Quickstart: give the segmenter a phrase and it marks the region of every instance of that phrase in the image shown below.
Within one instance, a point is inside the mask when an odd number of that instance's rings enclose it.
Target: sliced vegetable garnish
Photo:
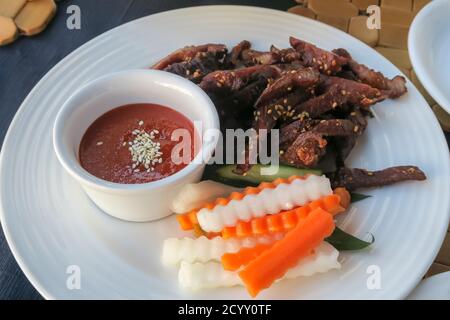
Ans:
[[[221,232],[225,226],[233,226],[240,220],[247,221],[253,218],[260,217],[267,214],[275,214],[285,210],[289,210],[293,207],[301,206],[332,193],[329,181],[326,177],[322,176],[311,175],[307,177],[302,177],[292,176],[287,179],[279,178],[272,182],[263,182],[257,187],[247,187],[243,192],[234,192],[227,198],[219,198],[212,203],[208,203],[200,208],[184,214],[176,215],[180,225],[183,230],[191,230],[195,224],[199,224],[205,232]]]
[[[232,271],[236,271],[242,266],[246,265],[272,246],[272,244],[259,244],[253,247],[243,248],[237,252],[233,253],[226,253],[221,257],[221,261],[223,266],[225,270]]]
[[[352,192],[350,193],[351,197],[351,203],[353,203],[364,200],[365,199],[371,197],[371,195],[369,195],[361,194]]]
[[[306,218],[310,212],[317,208],[321,208],[329,212],[334,215],[344,211],[344,209],[340,203],[340,195],[332,194],[311,202],[305,206],[271,215],[267,215],[253,219],[247,222],[243,221],[238,221],[236,225],[232,227],[225,227],[222,231],[222,237],[226,238],[241,238],[251,236],[268,234],[276,232],[285,232],[290,230],[297,226],[298,223]]]
[[[336,227],[332,235],[324,240],[334,246],[337,250],[342,251],[360,250],[365,248],[369,246],[375,242],[375,237],[371,234],[370,234],[372,238],[371,241],[365,241],[347,233],[340,228]]]
[[[204,288],[229,287],[243,284],[237,272],[228,271],[224,269],[221,263],[214,261],[209,261],[204,263],[196,262],[190,263],[186,261],[181,261],[178,277],[180,286],[196,290]],[[314,252],[303,259],[296,265],[288,270],[282,279],[293,279],[299,277],[305,277],[320,273],[328,272],[333,269],[339,269],[341,266],[338,260],[339,252],[333,246],[323,241],[318,247],[314,249]]]
[[[263,182],[271,182],[279,178],[284,178],[286,179],[292,176],[304,176],[309,174],[320,175],[323,173],[319,170],[313,169],[300,169],[288,166],[280,165],[277,174],[271,175],[261,175],[261,169],[270,167],[267,165],[256,164],[244,175],[235,174],[233,171],[235,169],[235,165],[225,165],[218,168],[208,167],[205,170],[203,180],[208,179],[220,182],[236,187],[256,186]]]
[[[248,264],[239,274],[247,289],[251,296],[254,297],[262,290],[269,287],[276,280],[283,277],[288,270],[298,264],[301,260],[309,255],[327,237],[331,235],[335,227],[332,215],[321,208],[317,208],[301,223],[299,224],[282,239],[277,242],[270,248]]]
[[[285,236],[281,234],[273,234],[265,236],[251,237],[243,239],[224,239],[221,237],[217,237],[210,239],[203,236],[196,238],[169,238],[164,241],[163,250],[162,261],[164,265],[174,266],[178,265],[182,260],[190,263],[199,262],[204,263],[208,261],[221,261],[222,256],[227,253],[234,253],[239,251],[240,249],[254,247],[260,244],[271,244]]]

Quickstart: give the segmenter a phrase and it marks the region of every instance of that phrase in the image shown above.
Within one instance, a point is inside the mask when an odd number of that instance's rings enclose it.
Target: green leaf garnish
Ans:
[[[365,199],[371,197],[371,195],[366,195],[364,194],[354,193],[352,191],[351,196],[351,203],[353,203],[364,200]]]
[[[333,234],[329,237],[324,240],[332,245],[339,251],[361,250],[369,246],[375,242],[375,238],[371,233],[372,241],[368,242],[355,237],[347,233],[340,228],[336,227]]]

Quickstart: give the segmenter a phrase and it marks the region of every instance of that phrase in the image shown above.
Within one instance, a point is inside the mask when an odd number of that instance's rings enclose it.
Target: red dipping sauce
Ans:
[[[81,166],[96,177],[113,182],[127,184],[137,184],[155,181],[170,176],[184,168],[188,163],[174,163],[171,158],[172,149],[181,141],[171,141],[172,132],[177,129],[182,128],[187,130],[191,139],[189,161],[195,157],[194,139],[198,139],[192,122],[182,114],[170,108],[155,104],[131,104],[116,108],[104,114],[92,123],[85,133],[81,141],[79,149],[79,159]]]

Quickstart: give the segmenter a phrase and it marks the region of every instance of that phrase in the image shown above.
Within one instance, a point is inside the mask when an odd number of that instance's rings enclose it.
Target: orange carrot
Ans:
[[[252,260],[268,249],[273,245],[271,244],[259,244],[254,247],[246,247],[241,249],[235,253],[226,253],[221,257],[221,261],[223,266],[225,270],[234,271],[238,270],[241,266],[245,266]]]
[[[257,187],[248,187],[241,192],[234,192],[227,198],[220,198],[216,199],[213,203],[208,203],[201,207],[193,210],[187,213],[177,215],[176,217],[179,223],[182,230],[193,230],[194,225],[198,224],[197,214],[202,208],[213,209],[217,205],[225,205],[232,200],[241,200],[244,196],[252,194],[257,194],[265,189],[273,189],[278,185],[282,183],[290,183],[296,179],[306,179],[307,175],[303,176],[292,176],[286,179],[279,178],[271,182],[263,182]]]
[[[334,194],[339,195],[341,200],[340,202],[342,207],[347,210],[350,205],[351,201],[351,196],[348,190],[342,187],[341,187],[334,189]]]
[[[283,238],[274,244],[273,246],[262,253],[248,264],[243,270],[238,273],[251,296],[254,297],[262,290],[269,287],[276,280],[283,277],[287,270],[297,265],[300,260],[304,258],[326,238],[331,235],[335,227],[332,215],[320,207],[311,212],[308,216]]]
[[[285,232],[295,227],[301,220],[306,218],[310,212],[317,208],[321,208],[329,212],[334,215],[345,210],[341,205],[340,195],[335,194],[333,195],[329,195],[311,202],[305,206],[300,207],[290,210],[281,212],[277,214],[262,216],[264,217],[255,218],[247,222],[239,221],[236,226],[226,227],[222,230],[222,238],[230,238],[234,237],[241,238],[257,235],[261,235],[279,232]]]

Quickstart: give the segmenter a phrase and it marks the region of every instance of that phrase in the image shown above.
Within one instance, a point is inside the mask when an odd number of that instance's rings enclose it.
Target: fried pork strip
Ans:
[[[315,167],[321,158],[325,154],[327,143],[327,141],[321,133],[312,131],[308,131],[297,136],[293,143],[280,153],[280,162],[292,166],[302,168],[310,168]]]
[[[294,166],[304,168],[315,167],[325,153],[325,148],[328,143],[325,137],[347,137],[356,135],[359,129],[357,125],[350,120],[344,119],[316,120],[298,120],[281,129],[280,136],[280,146],[283,151],[280,156],[281,162]],[[298,132],[301,131],[295,135],[294,132]]]
[[[398,98],[407,92],[406,83],[406,79],[402,76],[396,76],[392,79],[386,78],[383,74],[372,69],[363,64],[360,64],[354,60],[351,56],[345,49],[340,48],[333,50],[333,53],[348,59],[347,67],[353,72],[358,80],[373,87],[383,91],[386,96],[392,99]]]
[[[230,94],[232,92],[237,92],[246,86],[250,81],[258,76],[261,76],[267,79],[278,77],[282,72],[280,68],[270,65],[258,65],[250,67],[232,70],[221,70],[212,72],[203,78],[199,86],[208,93]]]
[[[237,66],[239,65],[239,61],[242,60],[242,56],[243,52],[247,51],[251,48],[251,44],[248,40],[244,40],[239,43],[233,47],[228,58],[229,63],[233,66]]]
[[[187,46],[183,48],[177,50],[173,52],[156,63],[150,69],[163,70],[167,67],[172,64],[177,63],[188,61],[192,59],[200,53],[210,52],[215,54],[218,53],[226,53],[227,49],[225,45],[221,44],[203,44],[205,45],[191,46]]]
[[[346,169],[344,161],[367,126],[366,118],[370,111],[370,106],[387,98],[396,99],[406,92],[405,79],[399,75],[389,80],[380,73],[356,62],[345,49],[336,49],[330,52],[305,41],[290,37],[291,48],[279,49],[273,46],[267,52],[253,50],[249,41],[240,41],[227,55],[227,48],[220,44],[209,44],[185,47],[174,52],[154,65],[154,69],[165,70],[182,76],[200,85],[214,101],[221,117],[221,127],[271,129],[281,125],[280,138],[280,159],[282,163],[298,167],[315,167],[325,155],[335,157],[338,170],[332,174],[334,186],[344,186],[351,190],[364,187],[375,187],[406,180],[422,180],[427,179],[420,169],[410,166],[395,167],[372,172],[362,169]],[[249,163],[237,166],[236,172],[242,174],[252,167]]]
[[[248,65],[265,64],[265,65],[298,62],[301,60],[301,56],[294,48],[279,49],[274,46],[271,46],[270,51],[260,51],[249,49],[243,51],[241,57],[242,61],[244,65]]]
[[[325,75],[333,75],[341,71],[343,66],[348,63],[348,59],[336,54],[317,47],[314,45],[305,41],[292,37],[290,37],[289,40],[292,47],[300,54],[302,63],[306,66],[315,68]]]
[[[334,109],[346,105],[359,106],[365,108],[385,99],[379,90],[363,83],[336,77],[322,77],[322,86],[326,89],[324,93],[294,107],[296,115],[307,114],[309,117],[314,118]]]
[[[319,74],[316,70],[309,68],[304,69],[300,67],[300,69],[288,71],[281,76],[270,84],[268,86],[261,94],[255,104],[256,108],[264,104],[266,104],[275,99],[285,96],[290,93],[294,90],[299,89],[305,90],[312,87],[318,83],[319,79]]]
[[[195,46],[191,46],[180,49],[171,54],[157,63],[152,67],[153,69],[162,70],[179,75],[195,83],[199,83],[203,77],[213,71],[225,68],[225,60],[227,52],[227,48],[223,45],[219,44],[205,44],[207,45]]]
[[[403,181],[412,180],[425,180],[426,178],[425,174],[417,167],[413,166],[398,166],[396,167],[392,167],[377,171],[369,171],[364,169],[352,168],[341,168],[330,177],[333,188],[340,187],[345,187],[347,190],[352,191],[362,188],[378,187],[392,184]]]

